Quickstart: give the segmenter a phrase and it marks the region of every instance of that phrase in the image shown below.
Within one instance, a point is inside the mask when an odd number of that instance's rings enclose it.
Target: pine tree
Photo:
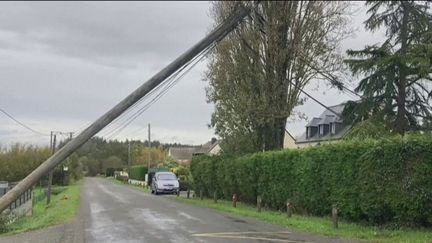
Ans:
[[[388,124],[390,130],[403,135],[406,131],[423,129],[432,119],[432,108],[430,104],[432,93],[431,88],[432,82],[432,16],[427,2],[404,1],[367,1],[366,5],[370,7],[367,13],[371,15],[365,22],[366,30],[375,31],[382,27],[386,28],[386,41],[381,45],[366,46],[363,50],[347,50],[348,54],[351,58],[346,61],[354,75],[364,75],[356,89],[363,94],[363,98],[358,102],[352,102],[348,103],[343,113],[346,121],[355,123],[372,117],[380,119]]]

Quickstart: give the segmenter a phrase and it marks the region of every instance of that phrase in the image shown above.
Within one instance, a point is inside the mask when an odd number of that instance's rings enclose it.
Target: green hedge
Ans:
[[[195,190],[202,190],[204,195],[211,196],[215,190],[221,198],[230,199],[233,193],[237,194],[242,201],[255,204],[257,195],[261,195],[265,207],[280,210],[285,210],[287,198],[291,200],[297,213],[321,216],[330,214],[332,205],[338,205],[341,217],[348,220],[373,224],[432,225],[432,136],[417,136],[384,140],[348,141],[303,149],[287,150],[252,154],[237,158],[217,156],[199,156],[192,159],[191,168]]]
[[[145,175],[146,175],[148,170],[147,167],[140,165],[136,165],[138,166],[133,166],[130,168],[129,177],[131,179],[143,181],[145,180]]]

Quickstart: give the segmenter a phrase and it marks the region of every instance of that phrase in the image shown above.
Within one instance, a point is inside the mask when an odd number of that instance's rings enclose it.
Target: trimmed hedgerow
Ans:
[[[353,140],[302,149],[288,150],[252,154],[236,158],[219,156],[196,156],[191,163],[191,171],[194,181],[195,190],[201,190],[207,196],[212,196],[215,190],[220,198],[230,199],[235,192],[243,202],[255,203],[257,195],[261,195],[265,207],[280,210],[285,209],[287,200],[291,200],[294,205],[294,212],[319,216],[329,215],[333,204],[338,207],[341,217],[351,221],[373,224],[422,225],[427,226],[432,224],[432,138],[428,135],[401,137],[378,140]]]
[[[145,175],[146,175],[148,170],[146,166],[138,165],[137,166],[133,166],[130,168],[129,177],[131,179],[143,181],[145,180]]]

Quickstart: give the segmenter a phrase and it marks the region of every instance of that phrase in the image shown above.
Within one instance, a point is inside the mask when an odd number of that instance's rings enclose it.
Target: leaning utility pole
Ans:
[[[43,176],[53,169],[88,140],[119,116],[134,104],[178,70],[189,62],[196,56],[206,50],[212,44],[214,44],[221,40],[227,35],[250,13],[250,9],[238,4],[232,14],[209,34],[204,38],[176,59],[138,88],[110,110],[99,118],[77,136],[44,162],[37,168],[21,181],[12,189],[0,198],[0,212],[7,208],[15,200],[31,187]]]
[[[50,203],[51,197],[51,191],[53,176],[53,171],[52,169],[49,173],[48,183],[47,190],[47,205],[51,204]],[[52,154],[54,154],[56,149],[56,134],[54,134],[54,136],[52,131],[51,134],[53,137],[51,146]]]

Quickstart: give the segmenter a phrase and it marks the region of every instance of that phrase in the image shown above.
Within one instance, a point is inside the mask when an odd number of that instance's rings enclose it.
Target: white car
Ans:
[[[161,193],[165,193],[176,194],[179,192],[179,182],[175,174],[171,172],[156,172],[153,178],[151,186],[151,192],[157,195]]]

